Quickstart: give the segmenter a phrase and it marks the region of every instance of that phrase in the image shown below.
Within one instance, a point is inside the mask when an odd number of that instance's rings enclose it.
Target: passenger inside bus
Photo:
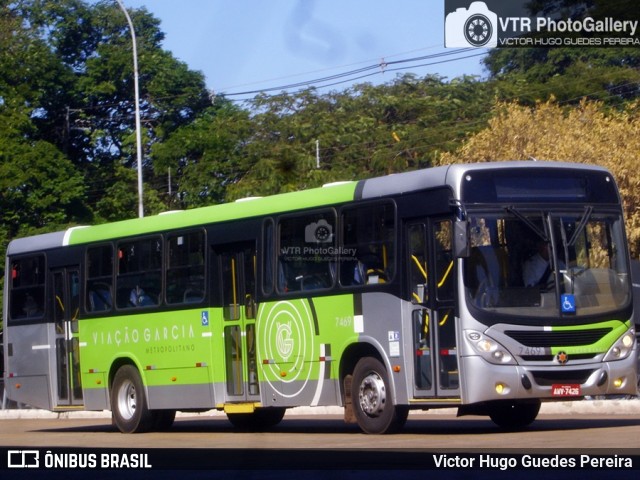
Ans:
[[[89,303],[90,312],[110,310],[112,305],[111,294],[111,290],[108,285],[100,283],[95,283],[91,286],[91,290],[88,292]]]
[[[384,263],[381,256],[376,250],[376,245],[371,243],[358,248],[358,259],[354,269],[354,283],[359,285],[368,284],[384,283],[387,281]]]
[[[525,261],[523,265],[523,277],[524,285],[528,287],[539,285],[541,286],[546,285],[551,273],[551,268],[549,258],[549,247],[547,242],[539,238],[536,248],[536,252],[528,258]]]
[[[524,261],[523,268],[523,279],[525,287],[539,286],[542,290],[552,290],[554,286],[554,282],[553,267],[550,260],[549,243],[541,238],[536,243],[536,252]],[[564,266],[561,261],[558,267],[563,270]]]
[[[38,303],[35,299],[31,294],[27,293],[24,300],[23,309],[24,315],[26,318],[39,316],[43,313],[42,309]]]
[[[137,286],[130,291],[129,301],[132,306],[148,306],[156,304],[150,296],[146,294],[144,290],[139,286]]]

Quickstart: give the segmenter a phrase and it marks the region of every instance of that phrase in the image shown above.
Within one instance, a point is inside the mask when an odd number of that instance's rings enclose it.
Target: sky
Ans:
[[[249,98],[266,89],[281,91],[280,87],[335,76],[315,85],[323,90],[343,90],[355,82],[385,83],[391,81],[400,73],[412,72],[419,76],[434,74],[451,79],[465,74],[483,77],[487,75],[481,64],[483,50],[475,49],[460,51],[444,48],[444,0],[122,0],[127,8],[145,8],[161,21],[161,29],[165,34],[163,47],[193,70],[201,71],[205,77],[207,87],[214,93]],[[360,70],[352,75],[340,76]]]

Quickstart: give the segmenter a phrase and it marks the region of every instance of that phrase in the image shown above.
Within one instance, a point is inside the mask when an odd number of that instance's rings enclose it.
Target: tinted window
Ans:
[[[35,318],[42,317],[44,313],[45,281],[45,262],[43,254],[35,256],[22,258],[11,262],[11,274],[10,313],[12,319],[27,318]]]
[[[150,306],[159,304],[161,296],[162,273],[162,238],[154,237],[128,242],[124,242],[118,245],[118,272],[116,281],[117,289],[117,307],[122,308]]]
[[[166,274],[167,300],[168,304],[187,303],[196,303],[204,300],[205,288],[205,246],[204,231],[193,232],[168,235],[168,262]]]
[[[345,209],[342,216],[342,247],[339,252],[340,264],[340,279],[342,285],[369,285],[389,282],[395,273],[395,211],[393,203],[385,203]]]
[[[87,291],[86,307],[89,312],[107,311],[112,309],[113,304],[112,295],[113,273],[113,245],[104,245],[87,249]]]
[[[279,223],[279,235],[278,290],[284,292],[330,288],[334,284],[335,268],[336,239],[335,230],[335,212],[330,210],[281,219]]]

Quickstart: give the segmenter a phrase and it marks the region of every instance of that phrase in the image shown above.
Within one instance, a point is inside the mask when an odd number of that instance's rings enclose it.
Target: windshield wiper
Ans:
[[[524,223],[530,228],[545,242],[549,242],[549,238],[545,231],[541,230],[536,224],[523,214],[517,210],[514,206],[506,206],[505,210],[516,217]]]
[[[567,243],[567,246],[573,246],[577,240],[577,239],[580,234],[584,229],[590,218],[593,211],[593,206],[586,206],[584,213],[571,237]]]

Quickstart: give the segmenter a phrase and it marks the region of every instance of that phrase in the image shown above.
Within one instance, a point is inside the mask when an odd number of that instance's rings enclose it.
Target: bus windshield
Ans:
[[[573,211],[534,211],[511,207],[506,207],[497,211],[470,213],[471,235],[471,255],[465,260],[464,279],[466,298],[471,308],[490,313],[494,316],[502,314],[512,317],[564,318],[600,315],[627,307],[630,300],[631,283],[628,268],[622,217],[619,213],[587,207]]]

